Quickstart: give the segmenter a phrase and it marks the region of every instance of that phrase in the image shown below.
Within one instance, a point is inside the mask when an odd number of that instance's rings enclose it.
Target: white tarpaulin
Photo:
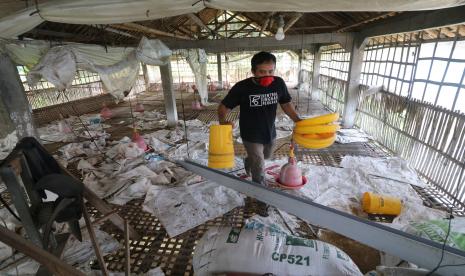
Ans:
[[[33,87],[42,77],[54,85],[57,89],[62,90],[67,88],[71,85],[78,68],[98,73],[108,92],[118,99],[123,98],[126,91],[130,91],[136,81],[139,70],[139,62],[152,65],[162,65],[168,62],[171,55],[171,50],[158,40],[150,40],[143,37],[140,42],[138,47],[128,52],[124,49],[119,51],[119,56],[115,56],[114,52],[108,58],[106,52],[102,51],[99,54],[105,58],[96,58],[96,51],[105,49],[99,46],[93,46],[81,47],[77,45],[56,46],[50,49],[31,70],[28,74],[28,82]],[[16,62],[20,64],[25,64],[20,60],[23,58],[27,61],[31,62],[30,52],[25,52],[16,51],[14,57]],[[37,51],[33,47],[32,51]]]
[[[186,59],[190,67],[194,74],[195,78],[196,86],[198,90],[200,97],[202,105],[207,105],[208,101],[207,73],[207,66],[208,58],[205,50],[201,49],[191,49],[187,50],[182,50],[181,53]]]
[[[150,20],[197,12],[207,7],[223,10],[254,12],[288,11],[303,12],[348,11],[405,11],[437,9],[463,5],[465,1],[449,0],[393,0],[389,1],[375,0],[370,1],[362,0],[356,0],[350,1],[340,0],[326,1],[328,0],[310,1],[292,0],[288,1],[270,0],[265,3],[261,1],[239,0],[217,0],[203,1],[181,0],[135,0],[131,1],[121,0],[55,0],[36,6],[32,5],[28,8],[6,17],[0,19],[0,37],[9,38],[25,33],[45,21],[75,24],[110,24]]]

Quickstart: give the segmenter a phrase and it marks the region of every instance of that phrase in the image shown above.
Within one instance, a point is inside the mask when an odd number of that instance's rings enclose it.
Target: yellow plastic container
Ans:
[[[209,154],[208,167],[218,169],[229,168],[233,168],[235,164],[234,159],[234,151],[232,135],[232,125],[213,125],[210,127],[209,144]]]
[[[397,198],[389,196],[374,194],[370,192],[364,192],[362,202],[362,207],[364,211],[370,214],[394,215],[400,215],[402,207],[401,200]]]

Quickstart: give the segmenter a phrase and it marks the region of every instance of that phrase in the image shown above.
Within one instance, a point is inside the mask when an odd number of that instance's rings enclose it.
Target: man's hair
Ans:
[[[252,71],[255,72],[256,69],[258,65],[265,63],[272,62],[275,64],[276,64],[276,57],[272,54],[271,53],[262,51],[256,54],[252,57],[251,62]]]

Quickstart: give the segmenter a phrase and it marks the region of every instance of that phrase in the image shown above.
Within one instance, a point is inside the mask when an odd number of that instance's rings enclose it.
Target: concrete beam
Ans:
[[[173,127],[176,125],[178,118],[177,111],[175,94],[173,88],[173,80],[172,76],[171,63],[166,63],[168,64],[160,66],[160,72],[162,81],[162,85],[164,97],[164,101],[166,114],[169,127]]]
[[[141,32],[149,35],[162,36],[173,37],[188,40],[192,39],[191,38],[186,36],[179,35],[159,30],[139,24],[133,23],[122,23],[120,24],[116,24],[110,25],[113,27],[119,29]]]
[[[355,122],[356,113],[356,109],[358,105],[358,100],[360,81],[363,59],[363,54],[367,39],[362,37],[356,37],[353,47],[351,51],[351,57],[349,67],[349,74],[348,84],[345,93],[345,97],[343,115],[343,126],[346,128],[352,128]]]
[[[221,55],[219,52],[217,55],[217,64],[218,80],[219,84],[220,82],[221,88],[221,89],[223,88],[222,75],[222,68]]]
[[[314,44],[339,44],[348,51],[351,51],[354,36],[353,33],[322,33],[318,34],[294,35],[285,36],[287,37],[283,40],[279,41],[272,37],[237,38],[230,39],[208,40],[197,40],[185,41],[169,39],[163,39],[163,41],[171,50],[182,49],[205,49],[205,51],[212,53],[218,53],[242,51],[275,50],[296,50],[309,47]]]
[[[0,54],[0,98],[7,113],[8,113],[11,124],[15,126],[17,136],[18,140],[24,137],[31,136],[38,137],[32,118],[32,111],[24,90],[19,74],[15,65],[7,54]],[[2,124],[7,124],[10,122],[2,122]]]
[[[142,65],[144,80],[146,88],[146,92],[149,92],[150,83],[148,73],[147,64],[142,64]]]
[[[314,53],[313,72],[312,80],[312,84],[311,88],[310,97],[312,99],[315,92],[318,91],[319,87],[320,70],[321,56],[321,47],[319,46],[317,46]]]
[[[415,31],[451,25],[465,23],[465,5],[455,7],[431,11],[411,12],[387,19],[381,22],[363,30],[360,34],[362,38],[407,32]]]

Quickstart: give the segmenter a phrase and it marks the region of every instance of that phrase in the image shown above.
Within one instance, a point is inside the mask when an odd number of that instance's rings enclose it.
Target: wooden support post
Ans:
[[[355,122],[356,111],[358,104],[358,100],[360,80],[362,68],[364,49],[367,41],[368,40],[357,35],[354,40],[350,57],[349,71],[349,75],[348,84],[345,92],[345,96],[343,116],[343,126],[347,128],[352,128]]]
[[[314,57],[313,68],[312,85],[311,89],[310,98],[313,98],[315,93],[318,91],[320,74],[321,53],[321,48],[318,44],[315,48]]]
[[[95,253],[102,273],[105,276],[109,275],[109,274],[104,261],[103,256],[100,250],[100,246],[99,245],[96,237],[95,234],[90,217],[84,202],[82,203],[83,209],[83,215],[87,228],[89,235],[89,237],[94,248]]]
[[[221,55],[219,52],[217,55],[217,65],[218,77],[218,81],[220,85],[220,89],[223,89],[222,72],[222,66]]]
[[[128,221],[126,219],[125,224],[124,234],[125,240],[125,275],[128,276],[131,274],[130,263],[130,246],[129,237],[129,233],[128,229],[129,225]]]
[[[3,113],[7,112],[9,116],[9,122],[2,122],[2,125],[9,123],[16,127],[16,133],[18,140],[24,137],[31,136],[38,137],[32,118],[32,111],[28,101],[16,67],[8,55],[4,53],[0,55],[0,101],[2,101],[2,105],[5,109]],[[0,133],[1,137],[6,136]],[[9,129],[6,126],[5,129]]]
[[[162,82],[164,96],[164,100],[167,119],[169,128],[175,126],[178,119],[176,103],[176,100],[173,88],[173,81],[172,74],[171,65],[169,62],[165,65],[160,66],[160,71]]]
[[[98,197],[95,193],[85,186],[84,187],[83,195],[86,200],[100,212],[105,216],[109,213],[114,212],[112,208],[104,201]],[[112,223],[119,228],[119,229],[124,230],[124,219],[116,213],[113,213],[109,218]],[[131,227],[129,227],[129,232],[132,239],[138,240],[139,236],[137,232]],[[73,174],[67,173],[71,176]]]

